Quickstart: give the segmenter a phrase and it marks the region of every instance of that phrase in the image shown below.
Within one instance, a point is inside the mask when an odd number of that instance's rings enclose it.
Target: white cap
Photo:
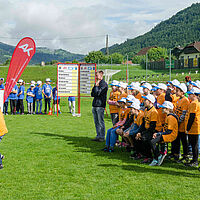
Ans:
[[[35,87],[35,84],[31,84],[31,87]]]
[[[31,84],[35,84],[36,82],[32,80],[31,83]]]
[[[175,80],[168,82],[175,86],[176,85],[180,85],[180,83],[177,79],[173,79]]]
[[[146,83],[146,81],[141,81],[141,84]]]
[[[137,98],[134,102],[133,100],[133,104],[132,102],[131,106],[129,106],[129,108],[133,108],[139,110],[140,110],[140,102]]]
[[[37,81],[38,86],[39,85],[42,84],[42,81]]]
[[[196,84],[199,89],[200,89],[200,81],[198,80],[196,80]]]
[[[119,85],[119,81],[115,80],[114,79],[110,85],[113,86],[118,86]]]
[[[120,82],[119,85],[119,87],[121,87],[125,89],[126,89],[127,85],[126,83]]]
[[[189,91],[186,93],[190,94],[200,94],[200,89],[196,87],[194,87]]]
[[[50,78],[46,78],[46,82],[51,82],[51,79]]]
[[[20,79],[19,78],[18,83],[23,83],[23,81],[24,80]]]
[[[142,86],[140,87],[144,88],[148,88],[147,89],[151,90],[152,88],[151,84],[147,83],[146,83]]]
[[[138,90],[139,91],[140,90],[140,86],[136,83],[132,84],[131,85],[130,91],[131,90]]]
[[[143,87],[139,87],[139,91],[142,95],[143,93]]]
[[[158,107],[164,108],[168,108],[172,110],[173,110],[174,106],[173,105],[170,101],[164,101],[164,103]]]
[[[158,83],[158,85],[156,87],[159,89],[167,90],[167,86],[166,85],[162,83]]]
[[[152,85],[152,87],[156,87],[157,86],[154,82]]]
[[[128,100],[126,101],[132,102],[136,99],[133,95],[128,95],[126,99]]]
[[[120,98],[122,99],[118,100],[118,102],[122,102],[126,103],[126,98]]]
[[[180,89],[185,93],[187,92],[187,88],[185,84],[184,83],[180,83],[182,84],[176,85],[174,86]]]
[[[153,95],[149,94],[145,96],[143,96],[141,97],[150,101],[154,104],[155,102],[155,97]]]

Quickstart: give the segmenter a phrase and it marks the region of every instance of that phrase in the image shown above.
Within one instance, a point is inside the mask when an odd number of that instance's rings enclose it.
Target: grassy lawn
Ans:
[[[199,199],[200,193],[199,187],[200,181],[200,172],[195,169],[189,169],[180,164],[167,161],[160,167],[152,167],[142,164],[138,161],[131,160],[128,153],[117,148],[114,153],[106,153],[99,150],[105,147],[103,143],[92,142],[91,139],[95,137],[95,131],[91,109],[92,98],[82,98],[81,109],[82,116],[79,118],[73,117],[68,113],[67,102],[67,98],[61,98],[61,108],[62,114],[58,116],[25,115],[5,116],[6,123],[9,131],[0,144],[0,152],[6,157],[3,161],[4,169],[0,170],[0,180],[1,200],[42,199],[46,200],[55,199],[96,199],[110,199],[157,200],[184,200]],[[40,80],[45,81],[45,77],[50,77],[54,83],[56,80],[56,66],[35,67],[27,67],[21,78],[28,82],[32,80]],[[0,76],[6,78],[8,68],[4,67],[0,67]],[[105,115],[106,130],[111,127],[111,119]],[[146,73],[139,66],[132,74],[139,74]],[[124,76],[124,70],[115,77],[116,79]],[[153,79],[162,81],[162,77]],[[27,110],[25,105],[25,112]]]
[[[21,77],[25,82],[29,82],[32,80],[40,80],[44,82],[47,77],[50,77],[53,82],[56,82],[57,76],[57,66],[43,66],[45,67],[37,66],[28,66],[23,73]],[[184,81],[185,76],[191,76],[192,80],[196,81],[194,80],[200,79],[200,69],[185,69],[173,70],[172,68],[172,81],[173,79],[177,79],[180,81]],[[140,66],[133,66],[129,65],[128,67],[129,71],[129,82],[146,80],[146,70],[144,69]],[[147,75],[149,76],[147,80],[153,82],[153,81],[160,82],[165,82],[169,80],[169,71],[168,69],[166,70],[147,70]],[[118,73],[114,75],[113,75],[112,79],[120,80],[125,81],[126,77],[126,72],[127,66],[125,65],[115,66],[117,65],[114,65],[110,66],[97,66],[97,69],[107,69],[120,70],[122,71]],[[6,79],[7,75],[8,67],[0,67],[0,77],[4,77]],[[196,71],[198,71],[197,75]],[[190,72],[191,74],[188,73]],[[181,74],[184,73],[183,75]],[[154,75],[153,77],[151,76]],[[137,76],[136,78],[134,77]]]
[[[35,115],[13,116],[9,115],[5,117],[6,122],[9,132],[3,139],[0,145],[1,153],[5,155],[5,160],[3,160],[4,168],[0,172],[0,176],[1,200],[16,199],[98,199],[132,199],[137,200],[142,199],[178,200],[199,199],[200,172],[195,169],[194,170],[188,169],[180,164],[165,161],[163,165],[159,167],[152,167],[142,164],[138,161],[131,160],[128,153],[117,148],[114,153],[106,153],[99,150],[105,147],[103,143],[92,142],[91,139],[95,136],[95,132],[91,109],[91,98],[84,98],[82,101],[82,116],[79,118],[72,117],[67,111],[67,99],[62,99],[61,107],[62,113],[59,117],[54,116],[41,116]],[[111,119],[105,115],[106,129],[111,127]]]

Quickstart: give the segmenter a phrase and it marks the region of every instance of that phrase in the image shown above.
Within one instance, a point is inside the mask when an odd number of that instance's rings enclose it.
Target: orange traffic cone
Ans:
[[[50,108],[48,115],[52,115],[52,109]]]

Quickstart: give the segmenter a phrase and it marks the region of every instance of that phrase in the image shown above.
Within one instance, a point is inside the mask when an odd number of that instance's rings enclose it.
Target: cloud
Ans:
[[[177,0],[160,1],[160,0],[108,0],[75,0],[71,1],[67,0],[36,0],[32,1],[20,0],[0,0],[0,6],[1,10],[0,15],[0,41],[10,44],[15,45],[19,39],[14,39],[26,36],[33,37],[36,41],[37,46],[45,46],[51,48],[62,48],[71,52],[82,53],[86,54],[90,51],[99,49],[105,47],[105,35],[109,33],[109,45],[122,42],[126,40],[126,38],[133,38],[148,31],[158,23],[161,21],[169,18],[181,9],[185,8],[198,1],[184,0],[181,1]]]

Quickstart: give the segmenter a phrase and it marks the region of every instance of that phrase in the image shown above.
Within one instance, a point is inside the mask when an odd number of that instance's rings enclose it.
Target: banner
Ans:
[[[18,43],[13,53],[8,71],[5,88],[4,93],[4,102],[8,97],[14,86],[15,86],[21,75],[30,61],[32,57],[35,53],[36,47],[35,48],[35,43],[33,39],[28,37],[25,37]]]

